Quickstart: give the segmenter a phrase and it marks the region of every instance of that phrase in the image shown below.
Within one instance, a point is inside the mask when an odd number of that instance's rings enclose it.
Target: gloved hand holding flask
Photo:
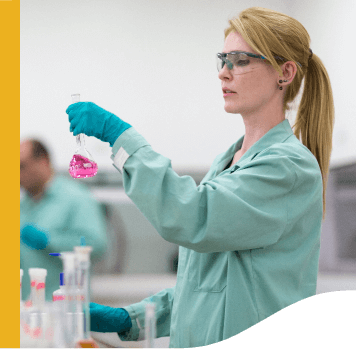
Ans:
[[[112,147],[119,136],[127,129],[132,126],[125,122],[115,115],[107,111],[91,102],[77,102],[69,106],[66,111],[70,124],[70,130],[74,136],[83,133],[88,136],[93,136],[104,142],[109,142],[111,147]]]

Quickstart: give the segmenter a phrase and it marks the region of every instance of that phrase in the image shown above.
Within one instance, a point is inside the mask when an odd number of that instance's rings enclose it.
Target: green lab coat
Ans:
[[[63,270],[62,262],[59,257],[51,257],[48,253],[69,251],[73,251],[73,246],[80,246],[80,237],[85,236],[86,244],[92,246],[93,250],[91,254],[92,260],[102,256],[106,249],[107,243],[105,217],[102,209],[99,204],[91,195],[88,189],[76,179],[55,176],[48,184],[43,196],[37,203],[26,194],[20,204],[20,228],[25,224],[32,223],[47,231],[49,235],[49,244],[44,250],[35,250],[22,243],[20,247],[20,266],[24,271],[22,286],[22,294],[23,300],[27,300],[30,294],[30,281],[28,273],[28,268],[47,268],[46,287],[46,300],[52,300],[52,293],[59,288],[59,275]]]
[[[208,173],[198,187],[190,176],[179,177],[172,169],[170,160],[152,150],[147,141],[132,128],[124,132],[114,144],[112,157],[116,168],[122,172],[125,191],[132,200],[165,240],[179,245],[179,261],[176,286],[152,296],[156,303],[157,337],[170,336],[170,347],[193,347],[206,345],[226,339],[243,331],[280,310],[304,298],[315,295],[318,267],[322,213],[322,177],[316,158],[294,135],[288,120],[284,120],[269,131],[250,148],[234,166],[225,169],[242,145],[243,137],[215,159]],[[131,330],[119,336],[123,340],[133,340],[142,339],[144,334],[144,314],[146,300],[126,307],[133,324]]]

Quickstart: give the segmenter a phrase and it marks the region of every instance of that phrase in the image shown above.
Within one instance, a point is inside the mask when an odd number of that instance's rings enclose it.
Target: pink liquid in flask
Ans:
[[[92,177],[96,175],[98,170],[98,167],[96,162],[92,161],[85,157],[79,154],[75,154],[71,160],[70,163],[69,171],[70,175],[74,178],[85,178]]]

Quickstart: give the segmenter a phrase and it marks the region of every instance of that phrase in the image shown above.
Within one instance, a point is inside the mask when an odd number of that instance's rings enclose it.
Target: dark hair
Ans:
[[[34,139],[30,140],[30,141],[32,145],[32,151],[33,157],[39,159],[37,158],[43,157],[50,161],[50,156],[48,151],[46,147],[43,143],[38,140]]]

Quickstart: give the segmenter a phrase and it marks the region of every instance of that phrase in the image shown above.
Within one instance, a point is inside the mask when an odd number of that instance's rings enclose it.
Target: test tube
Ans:
[[[78,301],[80,302],[80,306],[84,314],[84,326],[83,339],[90,339],[90,312],[89,308],[90,302],[90,254],[92,250],[92,246],[75,246],[74,249],[77,259],[77,278],[79,293]]]
[[[61,252],[60,257],[63,263],[64,279],[64,286],[66,297],[64,301],[65,314],[66,320],[66,341],[70,346],[74,346],[79,337],[81,337],[81,330],[77,320],[78,315],[77,292],[76,280],[75,259],[75,254],[72,252]]]
[[[75,299],[75,291],[76,287],[75,282],[75,256],[73,252],[61,252],[60,257],[62,260],[63,264],[64,280],[65,292],[67,296],[66,299],[66,312],[76,312],[76,306],[75,302],[71,302]]]
[[[152,298],[150,298],[150,302],[146,303],[145,310],[145,343],[146,341],[145,347],[148,348],[153,348],[154,346],[154,340],[156,337],[156,323],[155,308],[155,304],[152,300]]]
[[[42,268],[29,268],[29,272],[31,283],[31,298],[32,306],[37,307],[35,308],[41,309],[44,307],[45,303],[45,282],[47,274],[47,270]]]
[[[36,283],[35,276],[31,272],[31,268],[29,269],[30,283],[30,302],[31,306],[34,306],[36,297]]]
[[[42,268],[30,268],[29,272],[31,283],[31,303],[32,307],[29,310],[28,317],[29,333],[31,338],[39,341],[43,341],[44,330],[46,322],[45,303],[45,283],[47,274],[47,270]]]

